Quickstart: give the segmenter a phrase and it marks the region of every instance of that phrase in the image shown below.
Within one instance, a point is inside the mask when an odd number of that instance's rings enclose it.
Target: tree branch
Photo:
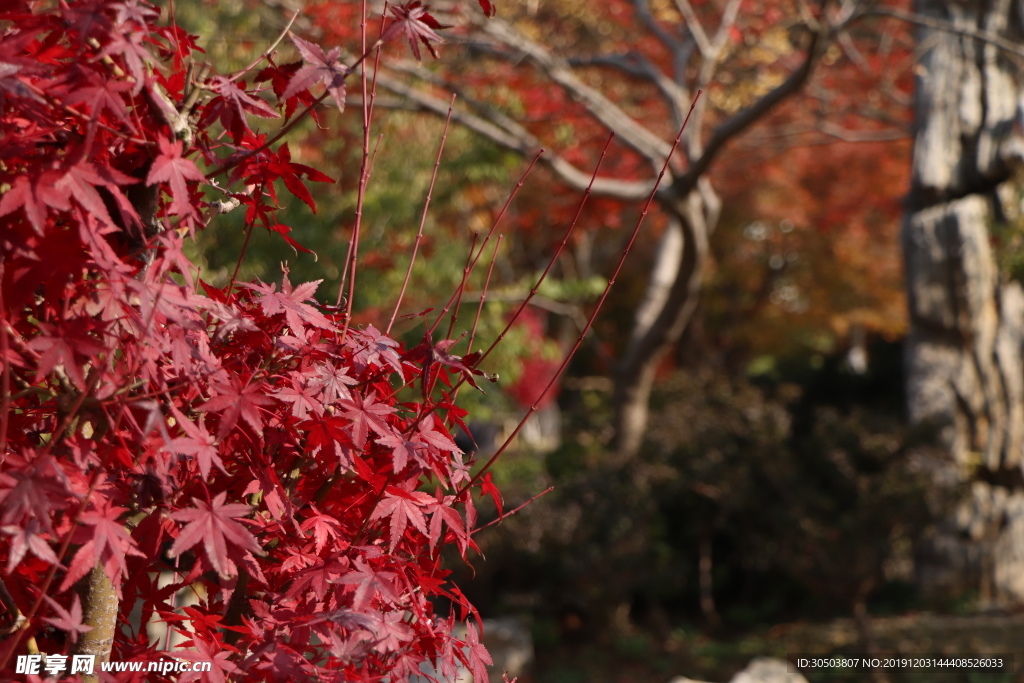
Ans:
[[[696,14],[688,0],[675,0],[675,4],[686,23],[688,29],[690,33],[694,38],[701,53],[705,58],[711,58],[713,55],[713,47]]]
[[[636,78],[647,80],[657,88],[672,111],[676,127],[680,126],[688,111],[691,98],[687,90],[665,74],[644,55],[634,52],[620,55],[599,55],[588,57],[569,58],[567,62],[572,66],[586,66],[590,65],[609,66],[620,70]]]
[[[451,116],[453,120],[507,149],[526,156],[534,155],[543,146],[537,138],[522,126],[493,108],[487,107],[487,117],[456,109]],[[448,103],[381,71],[377,73],[378,85],[405,98],[420,110],[444,116],[448,113]],[[626,181],[608,178],[598,178],[593,184],[593,192],[602,196],[628,201],[641,200],[649,194],[654,181]],[[592,177],[556,154],[546,153],[541,159],[562,181],[575,190],[584,191]]]
[[[645,158],[655,167],[659,167],[670,151],[672,145],[647,129],[601,93],[580,80],[566,60],[553,54],[543,46],[523,36],[505,22],[492,18],[481,26],[482,31],[502,43],[522,53],[532,61],[542,73],[563,88],[572,96],[583,104],[591,115],[612,131],[628,146]]]
[[[699,178],[707,171],[714,159],[727,142],[742,132],[762,117],[783,100],[797,92],[807,80],[820,56],[820,47],[825,41],[827,27],[823,27],[817,32],[813,33],[806,60],[781,84],[753,104],[716,127],[712,136],[705,146],[700,156],[689,168],[685,174],[676,179],[673,188],[683,196],[695,187]]]
[[[1009,53],[1019,56],[1024,58],[1024,47],[995,34],[967,27],[960,27],[948,21],[919,14],[886,8],[870,8],[856,15],[860,17],[873,15],[893,17],[910,23],[940,31],[974,38],[983,42],[991,44]]]

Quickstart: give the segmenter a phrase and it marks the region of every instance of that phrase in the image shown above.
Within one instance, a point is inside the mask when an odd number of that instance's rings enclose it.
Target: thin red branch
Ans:
[[[517,426],[480,470],[475,474],[471,480],[462,486],[456,494],[457,498],[482,478],[514,440],[529,419],[538,409],[538,404],[551,389],[564,371],[570,361],[579,348],[601,309],[628,255],[653,202],[659,186],[667,171],[671,160],[678,146],[690,117],[702,93],[698,90],[687,116],[674,141],[671,149],[660,171],[651,193],[642,210],[628,242],[621,255],[618,263],[586,325],[577,338],[572,348],[563,360],[551,379]]]
[[[449,310],[454,302],[466,285],[469,276],[476,265],[488,242],[530,173],[541,157],[544,152],[543,148],[535,156],[509,196],[485,237],[470,267],[464,274],[460,284],[447,303],[432,326],[428,327],[427,334],[431,335]]]
[[[421,216],[417,234],[414,241],[413,250],[400,293],[396,301],[394,309],[385,332],[386,335],[390,335],[391,330],[398,313],[410,279],[417,254],[423,236],[423,232],[444,148],[446,141],[456,96],[453,93],[433,170]]]
[[[545,269],[527,296],[517,309],[503,330],[481,356],[475,365],[479,366],[483,362],[504,338],[529,303],[537,294],[541,285],[560,256],[573,232],[585,206],[592,192],[593,185],[615,134],[613,131],[609,136],[595,167],[590,182],[584,192],[573,219],[566,231],[561,242],[549,261]]]

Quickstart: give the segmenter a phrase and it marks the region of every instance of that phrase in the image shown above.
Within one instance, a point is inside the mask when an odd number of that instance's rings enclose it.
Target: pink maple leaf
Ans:
[[[280,99],[286,100],[300,92],[307,89],[319,81],[323,83],[334,100],[340,111],[344,111],[346,94],[344,82],[349,69],[339,61],[340,48],[334,47],[326,55],[321,47],[292,34],[291,39],[298,49],[306,63],[293,75]]]
[[[225,674],[241,673],[238,667],[230,661],[234,654],[231,650],[220,649],[219,643],[215,640],[211,643],[207,643],[203,638],[194,638],[190,646],[194,650],[178,650],[173,653],[176,658],[181,658],[197,663],[212,662],[211,671],[201,675],[202,679],[211,683],[226,683]],[[190,670],[182,674],[178,679],[179,683],[185,683],[200,679],[201,674]],[[180,647],[186,647],[185,642]]]
[[[66,609],[57,602],[46,595],[42,596],[57,614],[58,618],[45,618],[46,621],[69,634],[72,643],[76,643],[78,635],[91,631],[93,627],[83,624],[83,614],[80,597],[78,593],[74,594],[70,611]]]
[[[221,420],[217,435],[218,439],[223,439],[237,423],[239,417],[245,420],[257,434],[262,435],[262,420],[257,406],[273,404],[273,399],[261,392],[261,384],[247,383],[243,385],[240,377],[232,376],[229,383],[213,383],[210,388],[216,395],[196,410],[221,413]]]
[[[453,508],[455,497],[451,495],[443,497],[439,489],[435,495],[435,499],[431,500],[425,507],[425,511],[431,515],[428,537],[431,550],[432,552],[441,535],[443,521],[455,534],[463,553],[471,540],[458,511]]]
[[[439,23],[428,11],[429,7],[423,6],[421,1],[408,2],[403,5],[388,7],[395,18],[380,37],[381,42],[387,42],[399,36],[404,34],[410,45],[417,60],[421,59],[418,43],[422,42],[434,58],[439,58],[431,42],[444,43],[443,38],[435,31],[449,27]]]
[[[314,397],[311,393],[311,389],[305,385],[303,375],[297,372],[291,372],[291,387],[286,387],[274,394],[275,398],[292,405],[292,415],[300,420],[305,420],[310,410],[318,415],[322,415],[324,408]]]
[[[465,641],[465,655],[468,661],[468,665],[473,676],[473,680],[485,683],[489,680],[487,670],[487,665],[493,665],[492,658],[487,649],[480,641],[478,631],[475,624],[469,623],[467,626],[467,635]]]
[[[315,301],[314,294],[322,280],[304,283],[299,285],[293,289],[286,271],[282,281],[282,291],[277,293],[275,284],[245,284],[241,285],[257,292],[260,296],[260,304],[263,311],[268,317],[283,313],[291,330],[298,336],[305,338],[304,322],[322,329],[333,330],[334,326],[327,318],[313,307],[303,302],[311,300]]]
[[[344,400],[340,402],[344,416],[352,420],[352,439],[355,446],[360,449],[365,446],[368,430],[371,429],[381,436],[387,436],[391,430],[382,418],[394,412],[393,408],[385,404],[377,402],[376,396],[371,392],[365,399],[357,394],[349,401]]]
[[[390,517],[390,549],[392,554],[410,522],[427,537],[428,532],[421,508],[435,500],[427,493],[406,491],[394,486],[387,486],[386,495],[376,507],[370,517],[370,521]]]
[[[6,534],[11,535],[7,572],[9,573],[21,562],[27,551],[31,551],[33,555],[53,565],[58,565],[59,561],[46,539],[40,533],[40,521],[31,518],[25,526],[7,525],[0,528]]]
[[[321,512],[311,503],[310,506],[312,513],[310,517],[303,521],[301,527],[303,531],[313,530],[315,546],[317,554],[321,552],[328,539],[335,539],[340,538],[343,529],[339,521],[335,518]]]
[[[212,565],[222,577],[237,576],[237,568],[228,555],[229,546],[234,546],[239,549],[259,553],[261,549],[255,538],[240,524],[233,520],[243,518],[251,512],[252,506],[237,503],[225,504],[227,492],[222,490],[210,503],[193,498],[194,507],[171,513],[170,518],[188,523],[181,531],[170,550],[171,556],[176,556],[201,542]]]
[[[351,394],[347,387],[357,384],[358,380],[348,375],[348,368],[344,366],[339,367],[327,362],[316,364],[316,376],[309,380],[308,385],[323,392],[322,398],[323,404],[330,405],[339,399],[351,399]]]
[[[410,459],[417,459],[417,450],[418,444],[405,438],[402,434],[391,432],[377,439],[378,443],[392,450],[393,473],[400,473],[406,466]]]
[[[189,200],[190,195],[186,182],[191,181],[205,182],[206,178],[193,161],[182,156],[183,144],[181,140],[169,140],[161,136],[158,140],[161,154],[154,159],[146,180],[147,186],[163,182],[168,183],[172,202],[169,210],[171,214],[199,218],[196,208]]]
[[[195,456],[204,480],[208,479],[211,468],[214,464],[223,472],[227,474],[224,464],[219,454],[215,438],[206,430],[203,416],[200,417],[198,424],[194,423],[183,415],[172,405],[171,409],[177,423],[187,435],[172,440],[171,448],[178,453]]]
[[[380,365],[385,363],[392,367],[397,373],[402,374],[401,359],[395,349],[399,347],[399,343],[383,334],[371,324],[364,330],[354,332],[360,340],[355,356],[356,361],[365,364],[375,364]]]
[[[94,509],[83,513],[78,520],[83,524],[92,527],[91,531],[81,526],[78,531],[79,541],[85,541],[73,558],[60,589],[64,591],[85,575],[97,564],[101,563],[120,596],[121,578],[127,571],[126,554],[141,556],[135,542],[125,529],[124,522],[119,519],[129,509],[112,505],[107,500],[97,504]]]
[[[355,594],[353,600],[353,609],[358,612],[364,612],[375,596],[379,594],[381,598],[392,604],[398,603],[400,598],[394,584],[396,576],[394,572],[384,571],[376,571],[367,564],[362,558],[357,558],[355,569],[336,579],[332,583],[347,585],[356,585]]]
[[[383,615],[377,626],[378,641],[375,645],[375,649],[382,653],[399,651],[404,643],[413,640],[413,631],[405,621],[405,612],[399,611],[392,611]]]

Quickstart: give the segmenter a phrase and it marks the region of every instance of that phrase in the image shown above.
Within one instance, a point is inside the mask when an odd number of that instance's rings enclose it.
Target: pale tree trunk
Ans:
[[[102,563],[97,563],[90,572],[77,584],[83,607],[83,624],[92,627],[90,631],[79,635],[76,643],[71,652],[75,655],[95,655],[95,672],[100,671],[100,663],[109,660],[116,631],[119,602],[116,590],[107,575]],[[82,683],[96,683],[99,675],[82,675]]]
[[[701,178],[697,188],[682,197],[673,196],[661,202],[669,217],[644,297],[637,310],[629,344],[616,370],[614,398],[616,413],[615,433],[616,437],[615,451],[621,459],[627,460],[636,454],[642,444],[647,425],[649,398],[659,363],[665,352],[677,342],[691,320],[697,307],[709,246],[709,239],[717,224],[722,203],[706,178]]]
[[[914,423],[934,425],[953,462],[944,469],[947,484],[967,484],[969,494],[952,517],[923,545],[919,565],[922,587],[933,596],[979,589],[982,600],[1024,602],[1024,478],[1020,477],[1024,431],[1024,370],[1020,359],[1024,344],[1024,295],[1019,285],[1003,280],[991,245],[990,226],[1004,217],[1001,193],[1019,154],[1019,143],[1013,131],[1020,95],[1020,75],[1014,63],[995,46],[964,34],[981,30],[1019,43],[1021,33],[1020,17],[1009,0],[991,0],[954,3],[935,0],[919,0],[917,10],[923,15],[950,22],[964,32],[922,30],[921,43],[927,50],[921,62],[916,100],[917,132],[914,151],[912,187],[902,231],[910,320],[906,352],[906,382],[909,419]]]

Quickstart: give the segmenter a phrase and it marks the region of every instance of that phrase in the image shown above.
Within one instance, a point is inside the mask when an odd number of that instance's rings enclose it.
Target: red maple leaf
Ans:
[[[265,101],[249,94],[229,79],[220,75],[211,79],[210,88],[219,95],[208,103],[205,109],[199,127],[207,126],[211,121],[219,119],[224,128],[230,132],[236,144],[240,142],[248,128],[246,112],[265,118],[279,118],[279,114]]]
[[[70,481],[56,460],[51,456],[35,457],[34,451],[28,449],[21,455],[9,455],[5,463],[5,471],[0,474],[0,521],[6,525],[19,525],[29,520],[37,520],[45,530],[52,532],[51,516],[55,509],[63,508],[67,499],[74,495]]]
[[[340,48],[334,47],[326,55],[320,46],[304,40],[291,33],[291,38],[306,62],[292,77],[281,98],[287,100],[318,82],[322,82],[336,103],[340,111],[344,111],[346,93],[344,83],[349,69],[339,61]]]
[[[378,594],[389,603],[394,604],[400,602],[400,597],[394,583],[396,576],[394,572],[384,571],[376,571],[367,564],[361,557],[356,560],[355,569],[334,580],[333,583],[357,586],[353,600],[353,609],[358,612],[364,612],[374,597]]]
[[[70,612],[54,600],[44,594],[43,597],[57,614],[58,618],[46,618],[45,621],[68,633],[72,643],[77,642],[78,635],[91,631],[94,627],[82,623],[83,614],[80,597],[74,593]]]
[[[382,418],[394,412],[393,408],[385,404],[377,402],[376,396],[371,392],[365,399],[357,394],[353,395],[351,401],[344,400],[340,402],[344,416],[352,420],[352,439],[355,446],[361,449],[365,446],[368,430],[371,429],[381,436],[387,436],[391,430]]]
[[[437,29],[449,28],[439,23],[428,11],[429,7],[423,5],[419,0],[402,5],[388,7],[395,19],[385,30],[380,39],[381,42],[387,42],[403,34],[407,39],[417,60],[421,59],[418,42],[422,42],[434,58],[439,58],[431,42],[444,43],[442,37],[436,33]]]
[[[36,382],[50,374],[57,365],[61,365],[70,380],[81,390],[86,390],[85,379],[79,361],[90,359],[107,350],[93,334],[102,330],[101,325],[90,318],[74,318],[57,324],[43,323],[38,324],[43,334],[31,340],[28,345],[31,349],[40,353],[40,357],[37,369]]]
[[[59,561],[46,539],[40,533],[42,524],[36,519],[30,519],[24,526],[8,525],[0,527],[3,532],[11,536],[7,572],[10,573],[21,561],[29,550],[37,557],[53,565],[58,565]]]
[[[97,503],[94,509],[83,513],[78,520],[83,524],[92,527],[92,531],[80,526],[76,535],[79,542],[85,541],[74,556],[60,589],[64,591],[85,575],[97,564],[102,564],[116,591],[120,594],[121,584],[120,577],[127,573],[126,554],[142,556],[120,518],[129,509],[112,505],[107,501]]]
[[[12,187],[0,197],[0,216],[8,215],[19,208],[24,208],[26,218],[38,234],[42,235],[46,222],[46,203],[37,195],[35,187],[26,176],[18,176],[14,181]]]
[[[421,508],[435,500],[427,493],[406,491],[394,486],[389,486],[385,489],[386,494],[374,510],[370,517],[370,521],[390,517],[390,549],[393,554],[407,527],[410,522],[427,537],[428,532]]]
[[[465,641],[465,654],[468,666],[473,676],[473,680],[484,682],[488,681],[487,665],[493,664],[492,658],[487,649],[480,641],[478,631],[475,624],[469,623],[467,626],[467,635]]]
[[[86,212],[97,217],[107,225],[115,225],[108,212],[103,199],[96,189],[97,185],[106,187],[115,198],[122,216],[138,224],[139,218],[132,205],[120,190],[121,186],[137,183],[136,179],[107,166],[97,166],[89,161],[80,160],[65,171],[54,183],[53,189],[67,198],[74,198]],[[48,201],[52,206],[56,205]]]
[[[235,655],[232,651],[221,648],[220,642],[215,639],[208,643],[203,638],[194,638],[190,644],[182,643],[180,647],[189,647],[194,649],[177,650],[173,653],[175,657],[189,660],[195,663],[212,662],[211,671],[201,675],[198,671],[188,670],[178,678],[179,683],[187,683],[201,678],[210,683],[225,683],[225,674],[240,673],[239,669],[230,659]]]
[[[321,512],[311,503],[310,507],[312,511],[312,515],[304,521],[301,526],[302,530],[306,531],[313,530],[316,552],[320,553],[329,538],[334,539],[340,538],[343,528],[336,518]]]
[[[350,466],[348,452],[352,445],[352,441],[347,431],[348,421],[338,416],[325,417],[319,416],[314,419],[307,420],[299,424],[297,428],[306,434],[306,446],[310,451],[310,455],[315,455],[322,449],[332,452],[342,461],[346,468]]]
[[[172,405],[171,409],[177,423],[185,432],[187,436],[173,439],[170,445],[173,450],[182,454],[195,456],[204,480],[208,479],[211,468],[214,464],[223,472],[227,474],[224,464],[219,454],[216,441],[212,435],[206,430],[202,415],[197,425],[183,415]]]
[[[445,432],[443,424],[439,420],[435,420],[433,415],[427,415],[421,420],[417,429],[417,433],[412,437],[415,442],[424,444],[439,451],[452,452],[461,452],[461,450],[449,436]]]
[[[109,33],[110,39],[99,56],[105,56],[113,54],[121,54],[135,82],[132,92],[135,96],[140,92],[145,82],[146,76],[145,64],[159,64],[143,45],[146,35],[145,31],[139,30],[124,34],[117,32]]]
[[[279,147],[276,160],[271,160],[267,165],[267,171],[280,177],[290,192],[303,201],[316,213],[316,205],[309,191],[301,180],[303,176],[314,182],[334,183],[333,179],[311,167],[303,164],[292,162],[288,146],[286,142]]]
[[[174,520],[188,522],[170,549],[171,556],[176,556],[201,542],[208,558],[215,570],[222,576],[227,577],[237,575],[237,568],[228,555],[229,545],[239,549],[259,553],[261,549],[255,538],[240,524],[233,519],[242,518],[251,512],[252,506],[237,503],[225,504],[227,492],[222,490],[210,503],[193,498],[194,507],[171,513],[170,517]]]
[[[169,184],[169,191],[172,201],[169,210],[171,214],[198,218],[199,214],[190,199],[190,194],[186,184],[188,180],[205,182],[206,178],[193,161],[182,156],[183,144],[181,140],[169,140],[161,136],[158,140],[161,154],[154,159],[146,180],[147,186],[165,182]]]
[[[237,423],[239,417],[243,418],[257,434],[262,435],[262,420],[257,406],[273,404],[273,399],[260,391],[262,385],[248,382],[243,386],[240,376],[231,376],[229,383],[213,383],[209,388],[216,395],[196,410],[221,413],[221,420],[217,435],[219,439],[223,439]]]
[[[124,101],[119,93],[132,88],[131,84],[126,82],[103,78],[94,71],[81,69],[84,74],[86,84],[71,91],[64,103],[68,106],[84,103],[89,107],[90,115],[89,127],[94,130],[100,118],[101,112],[105,110],[111,113],[130,130],[134,132],[135,128],[131,122]]]
[[[305,593],[307,589],[312,590],[318,600],[322,600],[326,595],[332,583],[337,582],[345,573],[349,566],[347,558],[335,556],[323,561],[318,562],[309,568],[299,573],[286,594],[290,597],[298,596]]]
[[[496,9],[492,3],[488,0],[478,0],[480,5],[484,12],[488,17],[493,17],[496,13]]]
[[[327,318],[313,307],[303,302],[311,300],[315,301],[313,296],[322,279],[301,284],[293,289],[286,271],[283,277],[281,293],[276,291],[276,284],[244,284],[240,285],[259,293],[261,308],[268,317],[283,313],[292,332],[305,339],[304,322],[322,329],[333,330],[334,326]]]

